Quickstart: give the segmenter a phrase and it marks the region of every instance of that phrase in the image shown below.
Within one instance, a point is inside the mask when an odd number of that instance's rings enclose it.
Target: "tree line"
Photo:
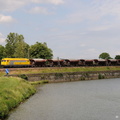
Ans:
[[[53,53],[51,49],[49,47],[48,49],[47,43],[44,42],[44,43],[37,42],[33,45],[31,45],[27,44],[24,40],[24,36],[20,34],[20,35],[16,33],[9,33],[5,41],[6,43],[6,45],[4,46],[0,45],[0,61],[3,58],[36,58],[51,59],[53,58]],[[100,54],[99,57],[101,59],[113,59],[110,55],[109,53],[104,52]],[[120,55],[116,55],[114,59],[120,59]]]
[[[0,59],[5,58],[39,58],[48,59],[52,59],[53,55],[53,53],[51,49],[49,47],[48,49],[47,43],[44,42],[44,43],[37,42],[33,45],[31,45],[27,44],[24,40],[24,36],[20,34],[20,35],[16,33],[9,33],[9,35],[7,35],[7,37],[5,41],[6,42],[5,46],[0,45]]]
[[[116,55],[115,58],[112,58],[109,53],[105,52],[104,52],[100,54],[99,57],[101,59],[120,59],[120,55]]]

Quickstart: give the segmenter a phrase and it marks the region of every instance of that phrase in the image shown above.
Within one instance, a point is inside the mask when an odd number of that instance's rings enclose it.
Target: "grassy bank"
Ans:
[[[18,106],[21,102],[30,97],[30,96],[36,92],[35,88],[29,83],[26,81],[20,78],[10,77],[0,77],[0,119],[2,119],[7,116],[10,110]]]
[[[61,73],[66,72],[80,72],[84,71],[82,72],[86,71],[84,72],[91,71],[109,71],[116,70],[120,70],[120,66],[105,66],[103,67],[65,67],[51,68],[53,67],[47,68],[39,68],[35,69],[37,68],[32,69],[22,70],[10,71],[9,75],[10,74],[28,74],[43,73],[59,73],[63,72]],[[2,73],[1,75],[5,74],[6,73]]]
[[[38,81],[28,82],[32,85],[36,85],[48,83],[50,82],[47,80],[42,80]]]

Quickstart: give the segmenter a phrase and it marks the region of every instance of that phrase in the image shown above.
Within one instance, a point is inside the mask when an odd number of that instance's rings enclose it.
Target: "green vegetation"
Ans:
[[[49,47],[48,49],[47,43],[42,43],[36,42],[34,45],[30,45],[25,42],[24,37],[24,36],[20,34],[20,35],[16,33],[9,33],[6,39],[6,43],[5,46],[0,45],[0,61],[3,58],[9,57],[10,58],[36,58],[51,59],[53,56],[52,50]]]
[[[28,98],[33,94],[36,92],[35,88],[28,82],[20,78],[12,77],[0,77],[0,119],[2,119],[7,116],[10,110],[16,107],[23,101]]]
[[[50,82],[47,80],[42,80],[40,81],[28,82],[32,85],[37,85],[46,83]]]
[[[104,79],[106,77],[104,75],[100,74],[98,75],[98,79]]]
[[[23,74],[19,74],[21,75],[17,76],[23,79],[28,80],[28,79],[27,75]]]
[[[28,55],[26,50],[30,47],[29,46],[28,44],[24,42],[24,39],[23,35],[20,35],[16,33],[11,33],[7,36],[6,43],[4,52],[4,56],[9,57],[13,57],[11,58],[15,57],[19,58],[22,57],[20,58],[24,57],[28,57],[26,56]]]
[[[30,69],[26,69],[28,70],[24,69],[20,70],[10,71],[9,75],[10,74],[25,74],[23,73],[28,74],[43,73],[57,73],[72,72],[85,72],[89,71],[87,72],[92,71],[109,71],[116,70],[120,70],[120,67],[118,66],[108,66],[110,67],[106,66],[104,67],[66,67],[52,68],[53,67],[48,68],[44,68]],[[0,74],[0,75],[4,75],[6,73],[4,72]]]
[[[33,58],[39,58],[48,59],[52,59],[53,53],[52,55],[52,50],[49,48],[48,48],[46,43],[42,43],[36,42],[36,44],[32,45],[30,48],[30,57]]]
[[[63,74],[61,73],[55,73],[55,77],[58,78],[63,78]]]
[[[4,57],[3,53],[4,55],[4,48],[1,44],[0,47],[0,60]]]
[[[11,71],[11,69],[9,75],[14,74],[18,74],[21,75],[19,74],[23,75],[20,77],[26,77],[27,80],[27,76],[24,74],[30,74],[45,73],[57,73],[72,72],[82,72],[97,71],[109,71],[120,70],[120,66],[105,66],[103,67],[65,67],[51,68],[53,67],[47,68],[41,68],[33,69],[35,68],[31,69],[16,69],[15,71]],[[5,71],[0,71],[0,76],[4,76],[5,75]]]
[[[23,35],[20,34],[20,35],[17,33],[10,33],[7,35],[6,42],[5,46],[0,45],[0,61],[3,58],[9,57],[10,58],[36,58],[51,59],[53,58],[53,52],[49,47],[48,49],[47,43],[43,42],[44,43],[36,42],[35,44],[31,45],[27,44],[24,39],[25,39]],[[101,59],[112,59],[109,53],[105,52],[101,53],[98,57]],[[120,55],[116,55],[114,59],[120,59]]]
[[[116,55],[115,58],[116,59],[120,59],[120,55]]]
[[[110,53],[103,52],[105,53],[101,53],[99,56],[99,58],[104,59],[112,59],[109,54]]]

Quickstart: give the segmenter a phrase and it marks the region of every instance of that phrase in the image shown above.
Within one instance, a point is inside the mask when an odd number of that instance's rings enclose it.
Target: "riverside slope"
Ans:
[[[28,98],[36,92],[36,90],[31,84],[24,80],[20,78],[16,77],[0,77],[0,120],[4,119],[7,115],[8,116],[10,110],[11,110],[16,107],[22,102],[26,99]]]

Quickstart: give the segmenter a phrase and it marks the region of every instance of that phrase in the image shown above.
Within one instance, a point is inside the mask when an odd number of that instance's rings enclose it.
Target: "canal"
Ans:
[[[13,111],[11,112],[9,118],[6,120],[115,120],[120,119],[120,79],[105,79],[103,80],[96,80],[86,81],[57,83],[46,84],[39,87],[37,93],[29,99],[23,103],[17,108]]]

